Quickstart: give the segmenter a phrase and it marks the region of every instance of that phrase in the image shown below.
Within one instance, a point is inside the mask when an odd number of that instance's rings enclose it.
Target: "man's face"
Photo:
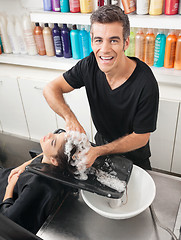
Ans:
[[[118,22],[113,22],[115,23],[100,24],[102,23],[94,23],[92,26],[92,48],[96,58],[99,68],[105,73],[109,73],[114,74],[121,66],[122,58],[125,57],[124,50],[126,50],[128,46],[128,41],[127,39],[124,46],[123,41],[123,29],[122,24]]]

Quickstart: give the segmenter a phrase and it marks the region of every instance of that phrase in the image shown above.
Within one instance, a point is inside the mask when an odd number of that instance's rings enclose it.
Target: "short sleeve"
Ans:
[[[64,73],[63,74],[64,79],[66,80],[69,85],[75,89],[80,88],[83,86],[84,86],[83,75],[82,73],[85,72],[85,66],[86,64],[84,59],[80,61],[76,64],[76,65],[66,72]]]
[[[139,101],[136,113],[134,120],[133,127],[134,132],[140,134],[138,133],[143,133],[152,132],[156,130],[156,126],[158,110],[159,100],[159,93],[158,86],[156,82],[152,81],[152,83],[150,84],[145,85],[145,87],[144,87]]]

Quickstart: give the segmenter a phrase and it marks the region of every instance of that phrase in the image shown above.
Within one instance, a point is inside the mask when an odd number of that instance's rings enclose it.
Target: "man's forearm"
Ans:
[[[48,84],[44,89],[44,96],[47,102],[52,109],[54,111],[66,121],[70,120],[68,119],[76,118],[75,116],[69,107],[66,103],[64,97],[63,98],[63,93],[60,89],[56,89],[55,87],[50,84]]]
[[[142,147],[146,145],[149,139],[150,135],[150,133],[141,134],[137,134],[133,133],[118,139],[110,143],[97,147],[97,152],[99,156],[103,155],[120,153],[124,153],[132,151]]]

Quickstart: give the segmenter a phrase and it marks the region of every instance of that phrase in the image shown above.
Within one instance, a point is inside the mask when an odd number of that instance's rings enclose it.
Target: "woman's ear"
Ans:
[[[52,165],[57,166],[58,166],[58,164],[57,160],[53,157],[50,158]]]

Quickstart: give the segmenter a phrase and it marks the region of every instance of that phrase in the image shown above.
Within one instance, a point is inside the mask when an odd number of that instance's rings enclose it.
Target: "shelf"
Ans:
[[[6,54],[1,54],[0,57],[0,63],[12,64],[17,65],[33,67],[45,68],[49,69],[64,70],[68,70],[76,64],[79,61],[72,58],[56,57],[40,56],[38,55],[34,56],[24,55]]]
[[[78,24],[82,25],[82,24],[86,25],[90,25],[90,16],[91,14],[73,13],[64,13],[48,11],[35,11],[37,12],[32,12],[30,13],[30,17],[32,22],[47,23],[59,23],[74,24]]]
[[[34,56],[25,55],[5,54],[1,54],[0,57],[0,63],[12,64],[15,65],[33,67],[51,69],[66,71],[68,70],[76,64],[79,60],[74,60],[76,59],[70,58],[68,59],[63,57],[59,58],[54,56],[55,57],[41,56],[38,55]],[[170,80],[169,81],[167,77],[163,78],[158,78],[158,82],[162,83],[171,84],[176,84],[181,86],[181,70],[169,69],[167,69],[163,67],[161,68],[151,67],[152,70],[155,75],[171,76]]]
[[[129,15],[130,23],[131,27],[153,28],[166,29],[180,29],[181,27],[181,15],[174,15],[170,16],[162,14],[162,15],[155,16],[147,15],[141,15],[131,14]],[[90,25],[90,18],[91,14],[73,13],[66,13],[46,11],[35,11],[30,13],[31,20],[32,22],[49,23],[60,23],[75,24],[79,24]]]

